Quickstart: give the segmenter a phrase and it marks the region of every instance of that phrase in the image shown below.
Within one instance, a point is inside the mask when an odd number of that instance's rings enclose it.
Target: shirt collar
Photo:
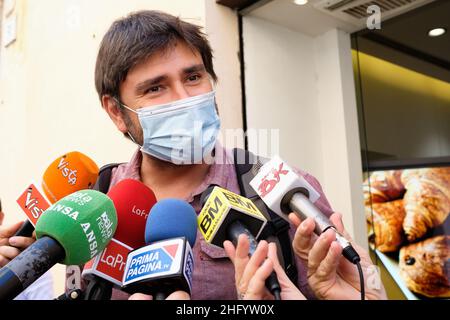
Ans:
[[[199,195],[205,191],[210,185],[216,185],[226,189],[232,189],[231,173],[230,169],[234,172],[233,162],[229,151],[225,149],[219,141],[217,141],[215,147],[215,156],[213,162],[210,166],[207,175],[203,181],[192,193],[187,200],[188,202],[192,202],[195,196]],[[140,170],[143,157],[139,147],[135,152],[125,168],[125,172],[126,176],[132,179],[141,180]]]

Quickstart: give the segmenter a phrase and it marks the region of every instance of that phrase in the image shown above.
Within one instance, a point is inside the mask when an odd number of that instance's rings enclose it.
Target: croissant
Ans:
[[[371,174],[369,179],[366,179],[363,187],[364,195],[364,200],[366,205],[370,205],[370,203],[378,203],[385,202],[402,198],[402,197],[405,192],[405,188],[401,180],[402,170],[391,170],[385,171],[375,172]]]
[[[425,235],[429,229],[437,226],[443,223],[447,217],[450,211],[450,167],[444,168],[435,168],[407,170],[403,171],[401,179],[407,191],[404,196],[404,201],[406,216],[403,223],[403,227],[408,240],[411,242]]]
[[[433,297],[450,298],[450,235],[444,236],[438,236],[413,244],[411,244],[400,249],[399,263],[400,275],[404,280],[408,288],[412,291],[428,297]]]
[[[402,199],[383,203],[373,203],[371,211],[370,207],[366,207],[366,217],[368,222],[372,221],[372,226],[373,230],[375,247],[382,252],[390,252],[398,250],[404,240],[404,236],[402,224],[406,214],[404,208]]]

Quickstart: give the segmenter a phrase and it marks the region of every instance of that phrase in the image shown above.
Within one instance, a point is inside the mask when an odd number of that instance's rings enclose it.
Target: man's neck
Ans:
[[[176,165],[172,163],[160,160],[146,154],[142,152],[142,162],[140,172],[142,182],[152,189],[155,194],[157,199],[160,200],[167,198],[172,198],[187,199],[192,193],[202,182],[208,173],[210,166],[209,164]]]

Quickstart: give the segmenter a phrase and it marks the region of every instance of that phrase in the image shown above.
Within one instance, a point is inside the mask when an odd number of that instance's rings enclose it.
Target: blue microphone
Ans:
[[[156,300],[163,300],[171,293],[178,290],[183,290],[190,294],[192,286],[192,279],[194,263],[192,248],[195,244],[197,232],[197,216],[192,206],[183,200],[175,199],[165,199],[156,203],[151,209],[146,223],[145,236],[146,246],[129,253],[124,273],[123,284],[123,290],[130,293],[140,292],[153,295]]]
[[[180,237],[185,237],[189,242],[191,248],[194,246],[197,234],[197,216],[193,207],[185,201],[177,199],[165,199],[156,203],[152,208],[146,222],[145,235],[145,242],[148,244],[162,240]]]

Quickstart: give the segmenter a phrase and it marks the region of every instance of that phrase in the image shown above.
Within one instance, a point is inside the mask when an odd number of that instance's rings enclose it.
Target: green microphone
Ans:
[[[115,208],[111,199],[106,195],[97,191],[88,189],[75,192],[63,198],[55,203],[44,212],[36,224],[36,235],[38,240],[0,270],[0,300],[13,299],[58,262],[68,265],[77,265],[84,264],[103,250],[109,242],[114,234],[117,226],[117,217]]]

